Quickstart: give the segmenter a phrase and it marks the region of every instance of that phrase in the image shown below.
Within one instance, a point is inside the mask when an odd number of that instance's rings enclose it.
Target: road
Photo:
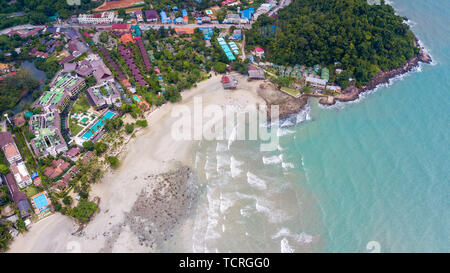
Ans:
[[[243,29],[250,29],[253,22],[247,24],[224,24],[214,23],[198,25],[199,24],[171,24],[149,23],[140,23],[139,25],[143,28],[151,28],[158,29],[162,26],[166,27],[179,28],[193,28],[208,27],[224,29],[228,29],[232,26]],[[93,24],[86,24],[66,23],[64,22],[59,24],[54,24],[55,27],[63,27],[82,28],[91,27],[93,26],[99,29],[112,27],[112,24],[97,25]],[[271,16],[277,12],[281,8],[285,7],[290,4],[293,0],[281,0],[279,4],[275,6],[273,10],[268,13],[268,16]],[[18,30],[25,29],[31,27],[46,27],[42,25],[38,25],[34,26],[28,24],[26,25],[17,26],[6,29],[1,30],[0,34],[5,34],[11,30]]]
[[[192,28],[209,27],[214,28],[214,27],[222,29],[228,29],[232,26],[235,26],[237,28],[250,29],[251,25],[252,24],[241,24],[237,25],[231,24],[204,24],[200,25],[196,24],[158,24],[140,23],[139,26],[144,29],[147,28],[151,28],[158,29],[161,27],[184,28]],[[58,27],[63,27],[82,28],[95,27],[98,29],[106,28],[110,28],[113,24],[104,24],[100,25],[92,24],[70,24],[64,23],[62,24],[56,24],[53,26]]]

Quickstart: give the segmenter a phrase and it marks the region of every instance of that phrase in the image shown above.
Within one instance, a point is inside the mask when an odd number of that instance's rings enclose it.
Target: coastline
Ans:
[[[431,56],[421,48],[420,53],[416,56],[409,60],[404,64],[400,67],[396,68],[386,71],[382,71],[375,75],[371,80],[368,85],[362,86],[359,88],[353,85],[346,88],[340,96],[334,97],[330,100],[324,97],[319,100],[319,103],[325,106],[329,106],[334,105],[336,101],[345,102],[353,101],[358,99],[360,94],[367,91],[373,90],[380,85],[388,83],[392,79],[398,76],[405,74],[409,72],[418,66],[421,62],[429,64],[432,62]]]
[[[194,97],[202,97],[204,107],[208,105],[217,105],[221,107],[233,105],[243,109],[249,104],[265,104],[257,94],[257,88],[260,82],[248,82],[245,77],[238,75],[239,82],[238,89],[231,91],[222,89],[220,74],[199,83],[195,88],[182,92],[183,101],[176,103],[167,103],[146,116],[149,126],[136,133],[136,138],[132,138],[120,153],[121,163],[118,169],[108,171],[99,183],[92,185],[90,199],[100,199],[99,210],[82,230],[78,230],[79,226],[74,220],[60,214],[55,214],[35,224],[27,233],[19,235],[13,242],[8,252],[151,252],[158,251],[158,245],[165,241],[175,226],[179,225],[189,211],[185,209],[186,202],[195,202],[195,196],[190,195],[188,201],[183,194],[190,189],[186,185],[192,178],[191,171],[194,161],[192,150],[197,142],[196,140],[174,140],[171,136],[172,126],[177,119],[171,116],[172,110],[179,105],[192,108],[194,104]],[[148,230],[153,230],[154,239],[148,237]],[[162,178],[172,177],[168,186]],[[142,202],[145,200],[164,200],[165,202]],[[209,118],[202,121],[204,127],[208,125]],[[138,226],[139,221],[145,221],[146,225]],[[155,229],[154,221],[161,227]]]

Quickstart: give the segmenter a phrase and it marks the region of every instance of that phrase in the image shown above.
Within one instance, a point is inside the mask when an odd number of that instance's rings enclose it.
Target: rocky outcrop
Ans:
[[[383,71],[375,75],[369,83],[368,85],[362,86],[359,88],[353,85],[350,86],[343,91],[343,94],[335,98],[335,101],[343,101],[343,102],[355,100],[359,98],[359,94],[366,91],[375,89],[378,85],[388,83],[390,79],[391,79],[411,71],[414,68],[418,66],[420,62],[428,63],[432,62],[431,56],[424,51],[422,49],[419,54],[411,59],[402,66],[397,68],[386,71]]]
[[[269,83],[265,83],[260,85],[258,89],[258,95],[266,102],[268,113],[268,120],[272,119],[271,118],[271,106],[278,105],[279,107],[279,118],[284,118],[296,113],[300,112],[307,103],[308,99],[307,96],[301,96],[297,98],[284,93],[277,90],[273,84]]]

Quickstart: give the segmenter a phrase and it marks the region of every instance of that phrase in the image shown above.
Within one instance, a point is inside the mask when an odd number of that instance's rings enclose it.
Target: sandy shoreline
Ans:
[[[168,103],[151,113],[147,118],[149,126],[137,133],[137,137],[130,140],[122,156],[121,165],[117,170],[108,172],[100,183],[93,185],[89,198],[100,197],[100,210],[80,234],[73,234],[78,227],[73,220],[60,214],[53,215],[37,223],[26,233],[16,238],[10,247],[9,252],[142,252],[157,251],[158,237],[154,240],[148,236],[143,236],[142,232],[148,232],[157,222],[161,227],[156,230],[160,233],[171,228],[164,226],[162,221],[167,221],[166,214],[173,214],[171,220],[175,226],[179,220],[178,215],[185,213],[181,207],[185,205],[188,200],[184,200],[180,192],[192,190],[184,186],[187,179],[192,179],[189,169],[193,164],[194,157],[192,151],[196,140],[174,140],[171,135],[172,125],[177,119],[171,116],[172,110],[179,105],[184,105],[192,109],[194,102],[194,97],[202,97],[203,106],[214,104],[221,106],[232,105],[243,108],[250,104],[265,104],[264,100],[257,95],[257,91],[260,81],[247,82],[246,77],[238,76],[239,82],[238,89],[232,91],[224,90],[220,82],[220,76],[215,76],[203,82],[199,83],[197,87],[182,93],[183,100],[177,104]],[[160,175],[172,170],[179,171],[180,166],[186,166],[178,177],[186,176],[177,183],[162,183],[168,178]],[[148,227],[144,224],[139,225],[139,221],[153,225]],[[153,200],[152,204],[141,202],[147,200]],[[209,120],[203,119],[203,126]],[[143,230],[139,230],[138,226],[143,226]],[[168,200],[162,203],[160,199]]]

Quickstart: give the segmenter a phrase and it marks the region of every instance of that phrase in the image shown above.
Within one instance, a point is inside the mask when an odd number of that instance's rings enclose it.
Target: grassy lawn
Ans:
[[[281,89],[286,92],[294,96],[297,96],[300,92],[300,91],[293,88],[283,87]]]
[[[69,123],[69,128],[72,135],[76,136],[83,128],[84,127],[79,126],[71,117]]]
[[[71,112],[74,113],[80,113],[85,112],[90,108],[90,104],[85,94],[81,95],[80,96],[77,101],[76,101],[72,107]]]
[[[41,191],[36,187],[32,185],[29,186],[24,189],[25,195],[29,198],[35,195]]]

